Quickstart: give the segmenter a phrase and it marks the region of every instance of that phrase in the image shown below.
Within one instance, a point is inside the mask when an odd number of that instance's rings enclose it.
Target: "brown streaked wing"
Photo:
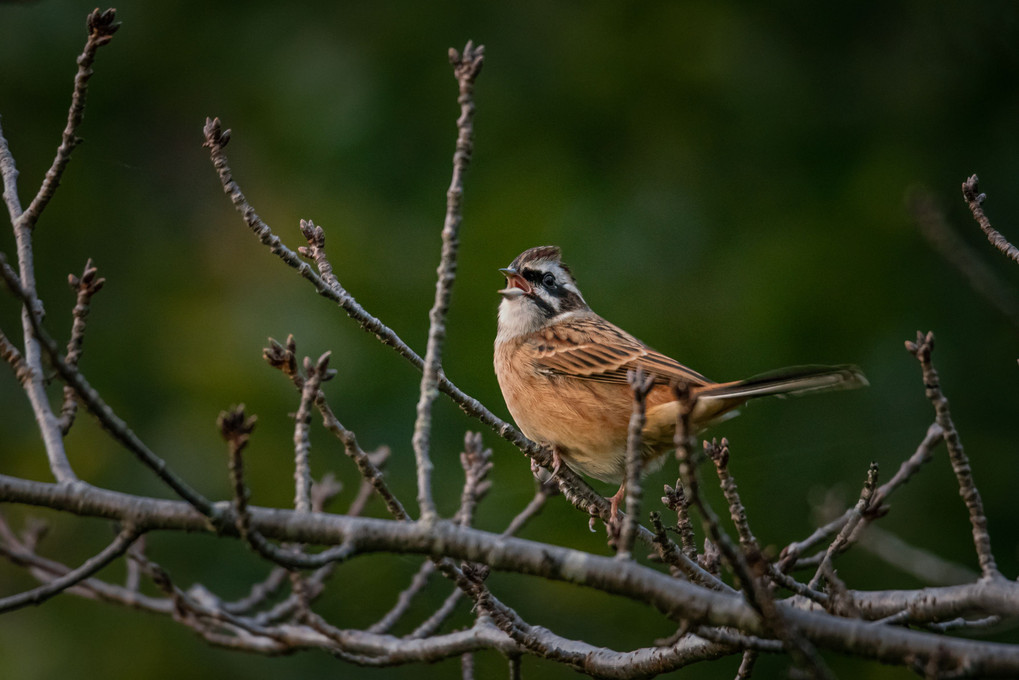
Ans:
[[[639,365],[647,372],[656,376],[658,382],[666,384],[676,380],[692,385],[707,385],[711,381],[674,360],[648,347],[628,333],[599,317],[575,318],[563,325],[550,327],[538,332],[536,366],[540,370],[587,380],[626,384],[628,370]]]

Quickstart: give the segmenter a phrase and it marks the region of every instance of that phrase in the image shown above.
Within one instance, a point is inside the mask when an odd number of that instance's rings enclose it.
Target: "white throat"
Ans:
[[[503,299],[500,303],[498,310],[498,330],[496,342],[503,342],[519,336],[531,333],[542,327],[545,321],[533,306],[520,297],[512,299]]]

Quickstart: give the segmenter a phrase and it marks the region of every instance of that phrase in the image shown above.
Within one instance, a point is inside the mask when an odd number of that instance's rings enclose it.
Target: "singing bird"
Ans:
[[[573,470],[602,481],[621,484],[611,501],[613,518],[623,497],[628,427],[633,398],[627,371],[638,368],[655,380],[646,400],[647,420],[642,433],[642,458],[646,472],[661,467],[665,453],[672,449],[679,407],[673,384],[683,385],[696,400],[687,422],[694,433],[732,414],[747,401],[761,396],[798,394],[866,386],[866,379],[856,366],[795,366],[740,380],[718,384],[654,349],[592,311],[584,299],[568,266],[562,262],[558,246],[540,246],[524,251],[502,272],[508,284],[501,291],[494,356],[495,372],[506,404],[519,429],[529,438],[552,447],[556,471],[563,462]]]

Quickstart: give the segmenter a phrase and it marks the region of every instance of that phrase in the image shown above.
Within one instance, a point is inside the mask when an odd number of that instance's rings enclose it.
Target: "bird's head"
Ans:
[[[589,310],[568,266],[561,261],[560,249],[555,246],[539,246],[525,251],[515,258],[509,267],[498,270],[507,278],[507,286],[497,292],[503,297],[499,307],[499,334],[503,339],[535,331],[571,313]]]

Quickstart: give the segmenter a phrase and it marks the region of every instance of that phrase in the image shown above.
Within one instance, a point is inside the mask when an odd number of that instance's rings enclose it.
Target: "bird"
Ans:
[[[508,267],[498,270],[506,277],[506,287],[497,291],[500,296],[494,352],[494,369],[506,406],[520,430],[531,440],[552,448],[554,476],[563,464],[588,477],[621,485],[611,500],[611,517],[615,519],[625,489],[626,455],[629,420],[633,409],[633,393],[627,373],[639,369],[653,382],[646,399],[646,423],[642,431],[641,454],[645,473],[661,467],[666,453],[675,448],[674,436],[681,405],[676,386],[687,392],[693,407],[686,418],[691,435],[731,416],[749,399],[862,387],[868,383],[861,371],[853,365],[819,366],[794,366],[731,382],[715,382],[651,347],[594,312],[585,300],[558,246],[537,246],[520,253]]]

